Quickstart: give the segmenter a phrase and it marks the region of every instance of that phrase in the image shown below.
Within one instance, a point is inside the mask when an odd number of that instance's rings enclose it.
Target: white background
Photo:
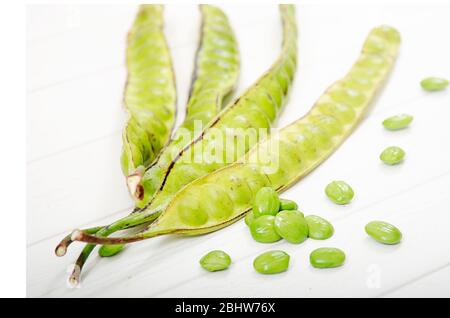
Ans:
[[[308,241],[298,246],[282,242],[266,245],[253,242],[243,221],[215,233],[195,238],[163,237],[134,244],[112,259],[100,259],[95,252],[84,269],[81,288],[69,289],[66,283],[68,272],[82,246],[74,243],[65,257],[57,258],[52,251],[61,238],[73,229],[103,224],[127,214],[132,206],[120,168],[119,159],[124,118],[121,101],[126,74],[124,64],[125,38],[138,6],[111,5],[27,6],[27,145],[27,296],[55,297],[149,296],[154,297],[315,297],[347,296],[362,297],[387,296],[450,296],[450,145],[450,99],[449,92],[425,93],[419,87],[420,79],[432,75],[450,77],[450,47],[447,40],[450,27],[450,7],[434,5],[395,6],[313,5],[297,5],[299,36],[299,67],[289,102],[277,125],[283,126],[304,114],[330,83],[344,75],[358,55],[365,37],[371,28],[380,24],[394,25],[402,34],[402,46],[397,65],[388,83],[367,119],[331,158],[282,196],[298,201],[303,213],[321,215],[334,223],[336,234],[327,241]],[[238,38],[241,52],[242,68],[237,95],[268,68],[279,52],[281,37],[279,14],[276,5],[242,6],[220,5],[228,15]],[[179,124],[186,100],[198,38],[199,12],[195,5],[167,5],[166,10],[166,33],[174,60],[178,92]],[[263,276],[253,272],[252,261],[259,253],[274,248],[286,250],[292,256],[289,272],[274,276]],[[364,224],[375,219],[386,220],[398,226],[404,234],[403,242],[396,246],[383,246],[372,241],[364,232]],[[312,250],[324,246],[340,247],[347,253],[347,262],[342,268],[325,270],[312,269],[307,258]],[[349,206],[337,206],[329,202],[323,192],[325,185],[333,179],[346,180],[357,192],[354,200]],[[226,272],[207,273],[197,264],[201,256],[212,249],[223,249],[231,255],[234,264]],[[386,132],[380,124],[384,117],[404,112],[415,115],[411,128],[397,132]],[[380,152],[388,145],[402,146],[407,154],[404,163],[393,167],[383,165],[378,158]]]

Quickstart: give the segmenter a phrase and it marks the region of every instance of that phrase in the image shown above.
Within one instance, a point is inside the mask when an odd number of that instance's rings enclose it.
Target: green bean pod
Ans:
[[[174,75],[170,53],[163,31],[163,5],[141,5],[133,25],[128,35],[127,43],[126,62],[128,70],[127,82],[125,87],[124,100],[125,109],[127,113],[127,121],[122,134],[123,146],[121,158],[122,170],[125,176],[136,173],[136,170],[141,170],[152,162],[169,139],[175,121],[176,103],[176,91]]]
[[[263,187],[271,187],[280,192],[288,188],[316,167],[335,151],[356,127],[361,120],[393,67],[400,43],[399,33],[391,27],[383,26],[372,30],[365,41],[361,55],[348,74],[342,79],[333,84],[319,99],[308,114],[284,128],[279,133],[258,144],[243,158],[231,165],[196,180],[185,187],[176,194],[158,219],[141,232],[135,235],[113,238],[100,237],[79,231],[73,232],[72,239],[97,244],[120,244],[133,242],[165,234],[176,234],[195,235],[207,233],[220,229],[240,219],[251,209],[251,202],[257,191]],[[273,151],[272,146],[278,146],[277,151]],[[269,161],[265,160],[267,156],[271,156]]]
[[[174,138],[169,143],[161,152],[160,157],[146,168],[145,172],[138,171],[127,178],[128,191],[136,201],[137,206],[141,207],[148,202],[162,182],[164,173],[176,155],[196,137],[201,131],[221,110],[224,100],[233,90],[238,80],[240,64],[238,44],[228,19],[224,12],[218,8],[210,5],[199,5],[202,19],[199,46],[196,55],[194,72],[184,121],[174,134]],[[199,132],[193,130],[200,126]]]

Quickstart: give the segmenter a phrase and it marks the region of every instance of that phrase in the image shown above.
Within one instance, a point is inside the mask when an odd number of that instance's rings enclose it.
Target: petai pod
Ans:
[[[124,96],[124,103],[128,118],[122,134],[123,144],[121,163],[123,173],[127,176],[132,174],[150,164],[169,140],[175,119],[176,105],[176,91],[174,75],[170,53],[163,31],[163,5],[141,5],[133,25],[128,35],[127,44],[126,61],[128,73]]]
[[[96,232],[96,236],[103,237],[124,229],[151,222],[156,219],[179,190],[194,180],[232,163],[242,156],[266,134],[287,101],[287,96],[295,74],[297,62],[297,29],[294,5],[279,5],[283,27],[283,38],[281,52],[278,58],[266,72],[236,100],[222,110],[200,134],[178,153],[157,178],[161,183],[152,198],[145,202],[142,208]],[[195,199],[200,200],[206,196],[212,198],[212,202],[221,195],[220,188],[209,187],[201,197],[194,195]],[[90,244],[85,247],[77,261],[80,270],[94,247]],[[259,190],[259,183],[247,188],[249,197],[235,199],[247,201]],[[70,278],[74,282],[78,282],[79,271]],[[225,199],[221,203],[227,212],[229,202]],[[222,144],[223,140],[230,140],[235,144]],[[239,180],[231,180],[235,185],[239,187]],[[231,132],[232,138],[222,138]],[[77,234],[71,236],[77,239]],[[189,208],[186,213],[191,213]]]
[[[240,219],[250,209],[254,194],[263,187],[269,186],[278,191],[283,191],[315,168],[336,150],[341,143],[349,136],[361,120],[393,67],[400,43],[399,33],[391,27],[383,26],[373,29],[368,35],[359,58],[346,76],[332,85],[319,99],[310,111],[303,117],[284,128],[277,134],[258,144],[246,156],[235,163],[194,181],[179,191],[156,221],[138,234],[116,238],[104,238],[78,231],[72,232],[72,239],[97,244],[117,244],[128,243],[166,234],[181,234],[192,235],[208,233],[224,227]],[[277,151],[270,151],[272,146],[278,146]]]
[[[236,38],[226,15],[219,8],[209,5],[200,5],[202,20],[199,45],[196,54],[194,71],[184,121],[175,133],[173,138],[170,142],[161,152],[157,159],[143,171],[139,170],[127,178],[127,184],[130,193],[135,200],[138,207],[148,202],[162,182],[164,174],[175,157],[201,130],[205,126],[218,114],[222,107],[224,99],[229,95],[237,83],[240,64],[238,46]]]

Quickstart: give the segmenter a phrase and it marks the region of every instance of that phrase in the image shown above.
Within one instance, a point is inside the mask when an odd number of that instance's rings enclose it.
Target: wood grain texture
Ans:
[[[371,27],[384,23],[393,25],[401,32],[403,41],[399,59],[386,88],[361,126],[327,162],[285,193],[284,197],[296,200],[304,214],[316,214],[332,221],[337,233],[329,240],[321,242],[309,240],[299,246],[285,242],[263,245],[252,240],[244,223],[240,222],[213,234],[191,238],[163,237],[133,244],[114,259],[101,259],[95,256],[87,264],[81,288],[71,289],[65,284],[69,269],[82,245],[74,244],[64,258],[54,257],[53,250],[58,241],[73,228],[102,224],[127,214],[132,205],[119,166],[120,134],[124,120],[121,102],[125,73],[124,64],[125,36],[137,10],[135,6],[28,6],[27,63],[27,177],[27,295],[39,297],[169,296],[182,297],[314,297],[352,296],[367,297],[450,296],[449,272],[450,250],[448,231],[450,224],[450,152],[449,141],[450,91],[431,94],[420,91],[419,82],[424,77],[434,75],[450,77],[450,47],[439,33],[449,29],[450,7],[424,6],[342,6],[305,5],[296,7],[300,32],[299,69],[290,100],[279,122],[280,127],[305,113],[327,86],[345,73],[357,56],[365,36]],[[278,53],[281,30],[277,8],[273,6],[223,6],[237,34],[242,56],[242,71],[238,92],[242,90],[267,68]],[[198,36],[198,12],[196,6],[166,6],[167,33],[173,56],[179,96],[179,114],[183,114]],[[291,254],[290,270],[284,274],[268,277],[253,272],[252,261],[260,252],[280,247]],[[364,232],[364,225],[375,218],[392,222],[404,232],[403,242],[397,246],[383,246],[372,241]],[[311,268],[308,261],[310,251],[321,246],[336,246],[347,252],[347,262],[341,269],[320,270]],[[336,206],[326,199],[323,189],[332,179],[342,179],[351,184],[357,194],[349,206]],[[204,272],[198,264],[199,257],[213,249],[223,249],[232,256],[233,263],[229,270],[212,274]],[[396,132],[385,131],[380,122],[385,118],[404,111],[415,117],[410,128]],[[405,162],[397,167],[385,166],[378,159],[379,153],[389,145],[399,145],[406,150]]]

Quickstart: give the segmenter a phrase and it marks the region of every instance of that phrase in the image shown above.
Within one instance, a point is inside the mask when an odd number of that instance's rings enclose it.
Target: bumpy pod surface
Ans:
[[[128,76],[124,96],[124,103],[128,118],[122,134],[123,144],[121,162],[123,173],[127,176],[148,165],[152,162],[169,139],[174,124],[176,105],[176,93],[175,82],[170,53],[163,31],[163,5],[141,5],[131,30],[128,35],[126,58],[126,62],[128,70]]]
[[[234,88],[238,79],[240,64],[238,46],[235,36],[228,19],[224,12],[218,8],[210,5],[200,5],[202,20],[199,45],[196,53],[194,73],[192,79],[189,98],[186,109],[186,113],[184,121],[175,133],[174,137],[162,151],[157,160],[147,167],[145,173],[139,172],[128,177],[127,184],[132,197],[137,201],[137,206],[141,207],[147,203],[161,184],[165,173],[173,160],[183,148],[189,144],[210,122],[220,112],[224,100]],[[194,131],[195,127],[200,127],[199,131]]]
[[[238,220],[251,208],[251,204],[257,191],[263,187],[270,187],[281,192],[296,182],[324,161],[351,133],[363,117],[369,105],[384,82],[393,66],[400,42],[399,33],[391,27],[383,26],[372,30],[364,44],[360,57],[345,77],[335,83],[322,95],[308,114],[284,128],[277,134],[258,144],[245,157],[233,164],[196,180],[178,192],[158,219],[146,229],[137,235],[119,238],[101,238],[79,232],[74,235],[77,239],[88,242],[114,244],[128,243],[160,235],[174,233],[191,235],[207,233],[220,229]],[[271,151],[273,145],[278,146],[277,151]]]
[[[280,55],[268,71],[267,71],[237,99],[221,111],[205,129],[169,162],[161,162],[157,167],[149,169],[145,175],[143,180],[150,180],[149,185],[144,187],[151,195],[146,194],[136,205],[144,210],[154,210],[158,207],[166,205],[177,191],[187,184],[196,179],[234,162],[241,157],[264,136],[261,132],[267,132],[281,111],[286,102],[289,89],[293,80],[297,61],[297,31],[293,5],[281,5],[280,9],[283,23],[283,43]]]

